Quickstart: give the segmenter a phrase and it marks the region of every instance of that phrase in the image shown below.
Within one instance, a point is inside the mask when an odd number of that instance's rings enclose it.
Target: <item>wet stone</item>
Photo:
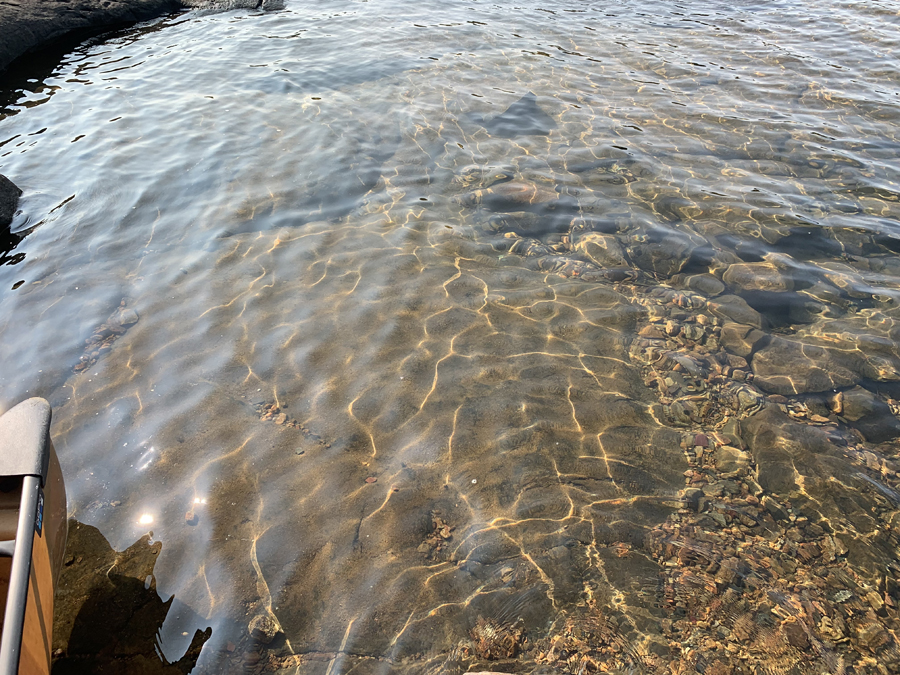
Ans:
[[[767,337],[765,333],[750,326],[736,323],[726,322],[722,327],[720,341],[723,347],[733,354],[743,357],[749,356],[763,341]]]
[[[264,615],[258,615],[251,620],[248,629],[251,639],[257,642],[265,645],[270,644],[279,631],[278,623],[272,617]]]
[[[685,265],[690,257],[692,247],[689,242],[679,237],[665,237],[662,241],[628,246],[626,250],[630,258],[637,266],[646,271],[655,273],[665,278],[678,273]]]
[[[787,637],[789,643],[794,647],[801,650],[807,649],[810,645],[807,635],[808,629],[802,625],[800,621],[795,617],[788,617],[784,622],[781,627]]]
[[[749,454],[730,446],[724,445],[716,448],[713,454],[714,461],[719,471],[724,474],[731,474],[748,468],[750,464],[751,458]]]
[[[771,263],[764,262],[762,263],[743,263],[731,265],[723,275],[722,280],[728,285],[734,289],[745,291],[783,292],[792,290],[794,286],[793,280]]]
[[[837,352],[819,346],[777,336],[773,336],[767,344],[753,355],[752,366],[757,386],[768,392],[785,395],[820,392],[854,385],[862,379],[861,375],[846,364],[850,358]]]
[[[137,312],[130,308],[124,308],[123,306],[120,310],[116,318],[119,324],[123,326],[130,326],[138,322],[139,316]]]
[[[110,351],[114,343],[139,321],[139,316],[137,312],[127,306],[128,299],[123,298],[118,306],[107,319],[104,323],[95,328],[89,338],[85,340],[85,350],[72,370],[77,373],[84,372],[92,366],[102,357]]]
[[[593,232],[587,232],[576,239],[574,249],[584,254],[593,262],[601,266],[610,267],[627,266],[628,264],[623,248],[615,236]]]
[[[683,492],[683,498],[686,505],[693,510],[698,512],[703,510],[702,506],[704,494],[703,489],[691,487],[685,489]]]
[[[762,315],[747,304],[746,300],[734,295],[723,295],[710,301],[708,307],[713,314],[721,319],[758,328],[765,328],[768,323]]]
[[[857,386],[852,389],[842,392],[841,400],[842,404],[839,414],[861,432],[869,442],[880,443],[900,436],[900,421],[893,415],[889,405],[874,394],[861,387]]]
[[[725,291],[725,286],[721,281],[711,274],[701,274],[699,275],[692,275],[685,280],[687,287],[695,291],[711,297],[717,296]]]
[[[782,521],[786,521],[790,518],[788,512],[773,498],[768,495],[762,498],[761,505],[777,520]]]
[[[22,194],[22,190],[6,177],[0,174],[0,228],[5,228],[10,225],[17,209],[19,198]]]

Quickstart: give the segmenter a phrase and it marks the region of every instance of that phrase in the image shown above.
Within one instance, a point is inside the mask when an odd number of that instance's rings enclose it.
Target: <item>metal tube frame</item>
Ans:
[[[29,581],[31,569],[31,558],[35,529],[35,521],[41,481],[40,477],[27,475],[23,477],[22,491],[15,546],[10,573],[9,588],[3,625],[2,642],[0,642],[0,675],[15,675],[18,671]]]

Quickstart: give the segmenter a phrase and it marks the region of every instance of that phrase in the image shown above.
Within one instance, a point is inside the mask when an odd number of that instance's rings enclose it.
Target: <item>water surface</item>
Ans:
[[[158,648],[123,646],[116,667],[136,673],[139,650],[170,663],[182,658],[197,630],[212,629],[194,672],[436,672],[877,673],[899,668],[897,546],[900,353],[897,348],[900,231],[898,22],[895,3],[522,3],[518,4],[376,2],[288,3],[283,11],[186,12],[87,44],[66,57],[53,74],[15,95],[0,119],[0,170],[26,191],[0,271],[0,389],[5,408],[30,394],[49,397],[74,519],[99,529],[115,550],[158,543],[158,556],[127,573],[179,607],[162,615]],[[70,618],[58,618],[59,668],[86,662]]]

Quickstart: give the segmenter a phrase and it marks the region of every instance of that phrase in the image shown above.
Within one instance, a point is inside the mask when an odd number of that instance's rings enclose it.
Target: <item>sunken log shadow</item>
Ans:
[[[115,675],[137,673],[157,675],[183,675],[192,671],[205,644],[212,635],[212,627],[195,631],[186,650],[172,640],[163,625],[172,610],[180,625],[202,625],[204,619],[174,597],[164,600],[158,595],[153,570],[161,548],[161,542],[150,543],[150,535],[145,535],[124,551],[116,552],[97,529],[72,519],[69,523],[69,534],[64,567],[60,575],[54,611],[53,675],[88,673]]]

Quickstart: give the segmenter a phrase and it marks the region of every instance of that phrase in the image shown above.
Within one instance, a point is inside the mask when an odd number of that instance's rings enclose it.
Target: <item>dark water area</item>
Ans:
[[[288,3],[282,11],[190,11],[92,41],[67,54],[51,73],[11,82],[0,98],[0,171],[24,190],[18,214],[0,243],[0,411],[31,395],[47,396],[54,407],[53,435],[66,478],[74,527],[58,597],[55,672],[338,673],[445,672],[748,674],[890,673],[900,671],[900,418],[900,58],[900,6],[893,2],[621,3],[344,2]],[[107,617],[103,642],[89,630]]]

